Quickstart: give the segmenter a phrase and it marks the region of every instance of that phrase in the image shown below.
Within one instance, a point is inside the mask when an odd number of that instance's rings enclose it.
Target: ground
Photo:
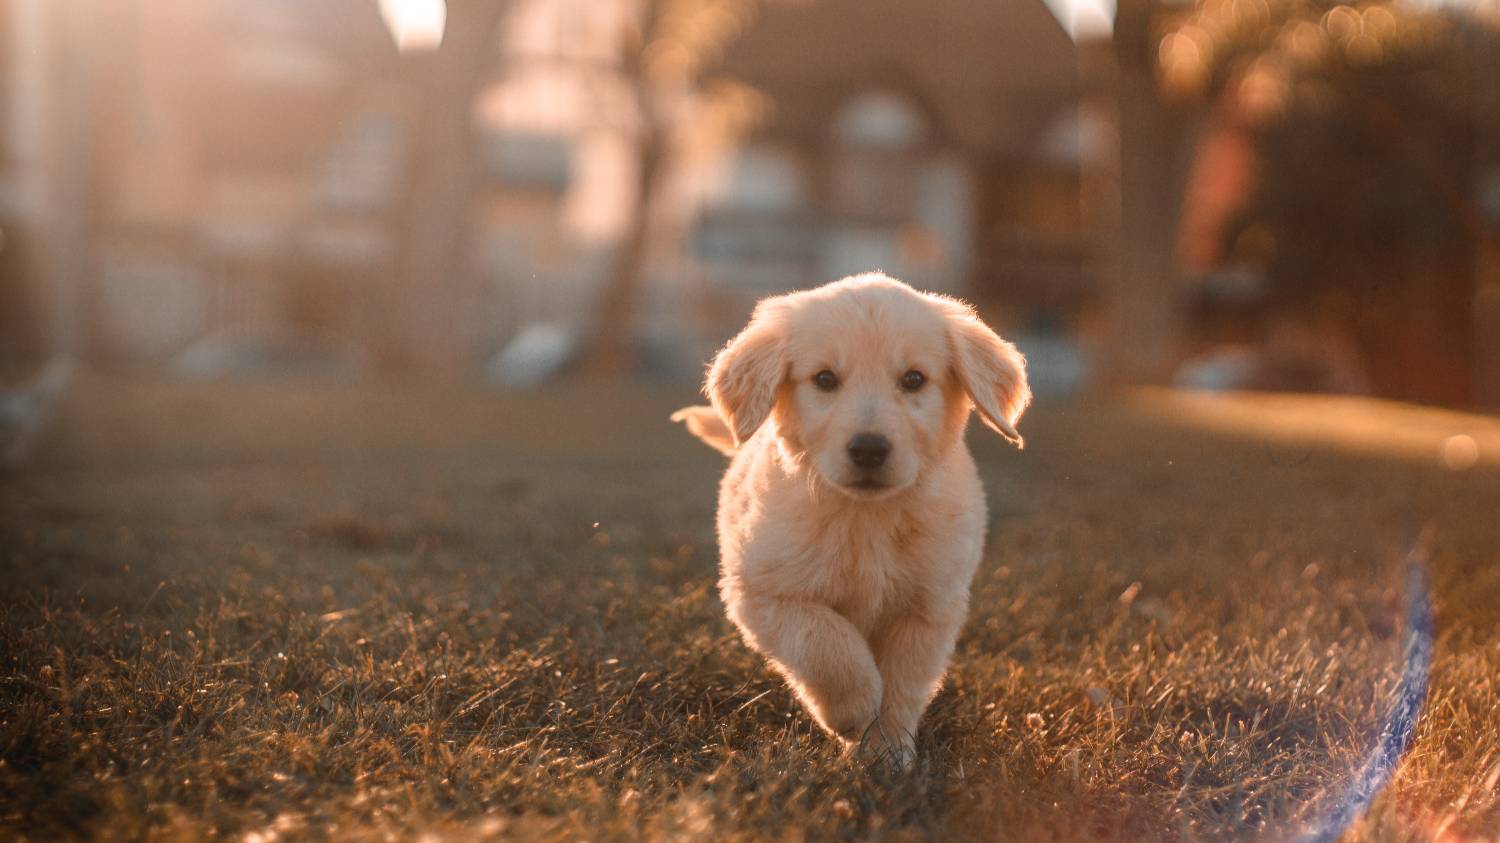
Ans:
[[[1029,447],[1017,453],[975,424],[969,432],[990,496],[991,535],[954,665],[919,734],[920,767],[904,776],[842,757],[725,621],[714,588],[713,497],[723,459],[665,420],[691,389],[581,383],[520,395],[425,387],[196,386],[97,374],[81,377],[34,462],[0,480],[0,837],[286,839],[652,838],[1103,840],[1281,839],[1319,814],[1374,746],[1402,665],[1403,557],[1415,544],[1429,560],[1438,633],[1430,690],[1413,747],[1373,811],[1344,838],[1357,841],[1497,839],[1500,822],[1500,421],[1368,401],[1142,393],[1091,402],[1040,401],[1022,424]]]

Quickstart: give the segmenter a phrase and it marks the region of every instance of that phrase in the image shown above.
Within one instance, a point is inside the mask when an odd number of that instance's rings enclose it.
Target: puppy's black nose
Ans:
[[[872,433],[860,433],[853,436],[849,442],[847,448],[851,461],[856,465],[862,468],[872,469],[880,467],[885,461],[891,449],[891,442],[883,435]]]

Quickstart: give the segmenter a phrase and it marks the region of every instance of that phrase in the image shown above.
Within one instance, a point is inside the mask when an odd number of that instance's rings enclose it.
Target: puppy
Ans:
[[[672,416],[710,445],[732,456],[719,492],[717,523],[721,563],[720,592],[729,616],[750,646],[765,656],[821,726],[851,749],[859,748],[905,768],[914,758],[914,740],[921,715],[940,685],[967,609],[969,585],[981,555],[987,521],[984,492],[962,435],[972,408],[991,429],[1021,447],[1016,423],[1031,399],[1023,356],[958,300],[921,292],[876,272],[760,301],[748,326],[716,355],[704,386],[713,407],[687,407]]]

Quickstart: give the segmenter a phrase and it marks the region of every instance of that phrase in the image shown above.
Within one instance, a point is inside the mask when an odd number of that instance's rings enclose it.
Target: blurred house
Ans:
[[[1265,177],[1263,134],[1227,131],[1222,108],[1168,102],[1162,91],[1186,36],[1163,37],[1191,8],[1149,0],[1121,1],[1112,39],[1074,41],[1057,17],[1077,23],[1082,1],[1012,0],[989,3],[828,0],[702,3],[700,25],[728,34],[695,59],[703,79],[732,78],[759,91],[759,118],[729,144],[673,147],[652,191],[641,186],[652,132],[639,90],[641,0],[530,0],[453,4],[442,43],[406,53],[383,14],[409,0],[0,0],[0,367],[61,350],[104,362],[228,373],[286,366],[346,374],[371,369],[480,374],[514,357],[502,353],[517,337],[544,337],[552,361],[586,350],[631,275],[641,282],[627,319],[645,369],[686,375],[743,320],[756,297],[874,268],[973,300],[1066,388],[1102,374],[1121,382],[1168,381],[1193,352],[1281,341],[1291,372],[1311,353],[1345,368],[1404,366],[1400,376],[1302,378],[1297,384],[1368,384],[1388,394],[1448,401],[1500,394],[1499,285],[1460,260],[1444,278],[1416,279],[1385,314],[1411,331],[1357,328],[1325,337],[1332,318],[1259,329],[1237,299],[1203,308],[1204,290],[1234,292],[1284,271],[1289,238],[1243,220],[1277,183],[1295,200],[1300,181]],[[708,90],[690,80],[661,100],[674,120],[705,115]],[[1340,272],[1313,272],[1338,294],[1317,303],[1323,314],[1343,306],[1361,273],[1347,260]],[[1474,145],[1472,171],[1453,166],[1463,189],[1497,171],[1494,142]],[[1428,307],[1432,283],[1454,280],[1445,308]],[[1282,311],[1315,316],[1312,300],[1284,295]],[[1430,218],[1401,189],[1388,192],[1409,217]],[[1086,372],[1085,341],[1099,349],[1097,371]],[[1319,162],[1339,153],[1320,147],[1301,158]],[[1405,337],[1383,352],[1371,338]]]
[[[34,259],[23,296],[34,319],[48,326],[49,345],[107,360],[160,361],[196,338],[225,331],[268,332],[296,325],[356,332],[366,319],[359,286],[389,260],[389,242],[378,221],[398,176],[392,132],[375,108],[383,93],[363,84],[358,66],[329,43],[328,32],[340,31],[385,37],[377,20],[361,14],[364,3],[148,0],[56,4],[41,0],[7,0],[3,7],[17,48],[5,75],[21,125],[3,138],[5,148],[20,151],[9,172],[27,186],[10,216]]]
[[[402,278],[409,212],[426,153],[414,141],[426,92],[367,0],[76,0],[2,0],[8,38],[0,71],[8,106],[0,140],[0,222],[10,238],[0,260],[21,261],[3,287],[15,346],[65,346],[100,360],[164,362],[205,337],[313,334],[379,355],[382,345],[448,342],[472,367],[528,323],[552,323],[587,332],[612,251],[634,211],[635,117],[620,71],[632,1],[519,0],[509,5],[470,109],[475,164],[470,192],[457,194],[469,210],[448,279]],[[1069,313],[1087,292],[1077,206],[1076,66],[1071,43],[1039,0],[985,6],[826,2],[769,6],[722,58],[722,69],[761,88],[775,103],[770,122],[727,158],[682,161],[649,260],[641,334],[691,356],[737,321],[755,296],[878,266],[927,287],[1004,301],[1015,312]]]
[[[733,154],[728,188],[704,206],[696,231],[696,247],[714,284],[759,293],[810,284],[877,267],[925,288],[958,293],[995,307],[994,317],[1072,321],[1089,293],[1085,269],[1087,247],[1078,200],[1080,163],[1088,143],[1078,117],[1078,60],[1073,43],[1041,0],[971,4],[955,0],[918,4],[889,0],[825,0],[817,3],[769,5],[750,29],[729,46],[722,68],[768,94],[775,108],[767,124]]]
[[[32,327],[29,345],[64,346],[104,361],[161,362],[203,336],[318,333],[371,348],[402,331],[400,305],[425,296],[423,290],[392,290],[413,166],[410,135],[422,92],[413,92],[374,4],[365,0],[129,0],[59,4],[43,0],[3,0],[6,40],[0,72],[7,106],[0,141],[0,225],[7,234],[7,328]],[[596,252],[612,224],[590,177],[615,149],[591,124],[585,102],[560,110],[554,92],[581,81],[498,66],[479,82],[487,91],[475,108],[479,169],[472,213],[474,255],[461,263],[464,280],[446,286],[445,329],[482,345],[515,328],[517,307],[542,313],[572,302],[580,278],[598,274]],[[545,27],[580,11],[580,4],[518,4],[514,22],[501,37],[534,64],[549,64],[618,46],[617,33],[587,26]],[[559,300],[533,302],[539,275]]]

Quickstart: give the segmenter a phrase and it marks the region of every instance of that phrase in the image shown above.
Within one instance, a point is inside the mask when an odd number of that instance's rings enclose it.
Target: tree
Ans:
[[[464,338],[450,329],[448,310],[467,293],[467,258],[476,174],[472,108],[488,81],[498,54],[500,29],[513,5],[507,0],[445,0],[446,22],[440,42],[430,48],[401,52],[390,34],[374,20],[374,2],[362,2],[359,10],[344,7],[345,0],[321,0],[328,42],[353,66],[363,71],[367,79],[387,79],[401,94],[399,113],[405,128],[404,172],[390,222],[396,245],[395,267],[379,290],[382,330],[377,356],[388,370],[416,367],[450,373],[464,366]]]
[[[598,311],[597,328],[587,354],[586,368],[597,374],[617,374],[634,369],[637,357],[637,313],[650,244],[656,200],[665,175],[672,165],[708,148],[715,148],[741,133],[765,112],[765,100],[745,85],[709,75],[710,63],[751,21],[758,8],[757,0],[641,0],[636,22],[627,30],[622,69],[638,119],[634,211],[628,228],[613,257]]]
[[[381,45],[367,45],[362,61],[384,73],[395,72],[408,94],[409,170],[397,222],[398,265],[380,308],[393,320],[389,334],[397,340],[386,357],[394,362],[451,370],[462,364],[463,342],[444,323],[444,308],[463,295],[470,214],[475,180],[471,112],[498,52],[498,31],[512,5],[504,0],[447,0],[447,27],[440,46],[433,53],[394,57],[388,37]],[[753,18],[758,0],[639,0],[633,20],[623,33],[620,65],[602,69],[625,80],[635,118],[638,154],[634,176],[635,212],[614,253],[597,313],[598,331],[588,349],[589,369],[614,373],[634,368],[636,315],[658,194],[672,166],[736,137],[764,111],[764,99],[745,86],[707,74],[706,67]],[[401,360],[401,349],[425,349],[425,360]]]
[[[399,245],[395,280],[399,291],[387,312],[394,317],[410,317],[405,346],[417,351],[419,365],[440,371],[456,371],[464,365],[463,337],[450,330],[448,309],[467,295],[469,238],[476,176],[472,107],[486,83],[498,49],[498,31],[510,6],[506,0],[447,0],[447,25],[440,47],[429,53],[416,53],[405,58],[408,131],[406,179],[398,213]]]
[[[1363,350],[1380,391],[1409,397],[1460,402],[1472,400],[1483,373],[1475,367],[1488,353],[1474,324],[1477,288],[1500,280],[1500,243],[1476,200],[1481,168],[1500,166],[1500,110],[1492,80],[1500,78],[1500,35],[1490,23],[1459,12],[1383,0],[1352,6],[1319,0],[1210,0],[1194,8],[1160,43],[1161,78],[1167,92],[1213,105],[1216,123],[1248,138],[1259,161],[1258,186],[1206,248],[1209,262],[1223,257],[1242,234],[1253,230],[1274,247],[1267,268],[1273,300],[1282,307],[1333,311]]]
[[[358,75],[357,88],[379,81],[400,93],[395,111],[403,125],[404,146],[400,186],[389,210],[388,227],[395,245],[394,264],[375,290],[378,320],[375,356],[383,369],[391,373],[416,369],[451,375],[466,366],[465,338],[451,329],[450,311],[469,291],[468,250],[477,173],[472,112],[475,100],[489,82],[499,54],[500,31],[513,5],[509,0],[443,0],[447,20],[437,44],[408,51],[400,50],[393,32],[388,31],[373,0],[316,0],[322,40]]]
[[[1082,183],[1084,205],[1096,229],[1096,267],[1105,304],[1107,354],[1100,363],[1102,384],[1167,382],[1177,361],[1179,324],[1176,268],[1172,265],[1171,231],[1178,215],[1181,172],[1179,157],[1184,138],[1183,115],[1161,95],[1154,58],[1154,29],[1163,10],[1162,0],[1122,0],[1117,4],[1112,41],[1106,44],[1087,42],[1079,44],[1080,67],[1084,81],[1085,106],[1112,126],[1116,141],[1113,154],[1090,166]]]

